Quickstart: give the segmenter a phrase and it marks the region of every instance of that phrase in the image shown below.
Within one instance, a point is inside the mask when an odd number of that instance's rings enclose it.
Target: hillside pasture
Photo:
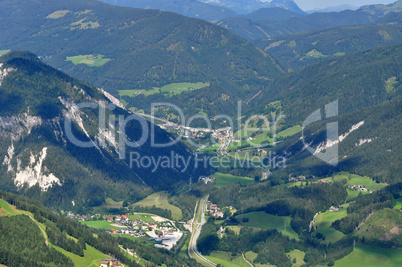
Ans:
[[[254,212],[248,213],[241,215],[235,217],[240,221],[242,226],[257,228],[266,230],[271,229],[276,229],[284,235],[298,240],[298,236],[296,232],[292,229],[290,225],[291,217],[289,216],[278,216],[272,215],[262,211],[263,212]],[[250,220],[247,222],[242,222],[242,218],[247,218]],[[286,229],[284,228],[286,224]]]
[[[0,50],[0,56],[4,55],[12,51],[10,50]]]
[[[402,262],[401,251],[396,249],[387,249],[375,248],[375,249],[367,247],[357,245],[355,250],[351,253],[343,258],[335,262],[335,266],[344,267],[375,267],[379,266],[386,267],[391,267],[402,266]]]
[[[291,266],[301,266],[305,264],[304,260],[305,254],[306,253],[297,249],[296,249],[294,250],[293,250],[288,253],[286,253],[288,257],[290,257],[292,263],[294,258],[295,260],[296,258],[296,263]]]
[[[172,218],[175,220],[180,220],[182,217],[182,213],[181,209],[175,206],[170,204],[168,201],[168,193],[164,191],[156,193],[155,193],[138,202],[132,204],[133,207],[137,206],[144,207],[150,207],[154,206],[158,208],[170,210],[172,213]]]
[[[394,209],[401,210],[402,208],[402,198],[398,198],[397,200],[396,198],[396,202],[397,202],[395,207],[394,208]]]
[[[156,221],[151,217],[154,215],[148,214],[136,213],[133,215],[129,215],[128,218],[132,220],[135,220],[139,218],[144,222],[147,223],[151,223]]]
[[[91,67],[98,67],[102,66],[111,60],[112,59],[106,58],[104,58],[104,55],[98,54],[99,55],[95,55],[89,54],[91,55],[81,55],[69,57],[66,58],[66,61],[71,61],[74,65],[83,64],[84,64]]]
[[[279,137],[283,137],[283,138],[292,136],[302,131],[302,127],[300,125],[296,125],[296,126],[291,127],[280,132],[278,134]]]
[[[220,188],[230,184],[239,184],[243,186],[254,183],[254,179],[248,177],[244,177],[236,176],[229,174],[218,173],[220,172],[214,174],[210,177],[214,177],[215,179],[215,186],[218,188]]]
[[[328,211],[321,213],[316,216],[316,221],[315,219],[314,227],[317,227],[317,231],[316,229],[313,234],[321,233],[325,236],[325,240],[324,242],[328,244],[329,242],[333,243],[337,241],[338,241],[344,237],[344,235],[342,232],[338,231],[333,228],[331,228],[332,223],[337,220],[341,219],[346,216],[347,216],[347,210],[348,204],[345,204],[341,210],[337,211]]]
[[[180,94],[180,93],[204,88],[210,86],[210,82],[199,82],[195,83],[176,83],[168,84],[162,87],[154,87],[147,89],[137,89],[123,90],[119,90],[119,95],[122,96],[137,97],[135,96],[141,95],[148,96],[159,93],[166,94],[171,97],[172,96]]]
[[[99,221],[79,221],[83,224],[87,225],[87,226],[92,228],[107,229],[122,229],[127,227],[121,227],[113,226],[114,223],[108,222],[105,220],[101,220]]]
[[[205,256],[207,259],[217,264],[221,264],[222,266],[245,267],[250,267],[250,265],[246,262],[244,260],[241,255],[234,257],[231,256],[231,253],[227,252],[218,251],[216,252],[211,252],[210,256]]]

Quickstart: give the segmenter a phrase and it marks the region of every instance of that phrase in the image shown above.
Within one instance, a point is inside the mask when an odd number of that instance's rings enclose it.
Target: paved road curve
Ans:
[[[200,200],[197,211],[195,212],[192,224],[192,234],[188,248],[188,253],[190,257],[195,259],[199,262],[205,266],[216,266],[218,265],[214,263],[207,259],[198,251],[197,246],[197,241],[202,229],[202,227],[205,223],[205,209],[207,201],[209,196],[205,196]],[[200,217],[201,218],[201,222],[199,222]]]

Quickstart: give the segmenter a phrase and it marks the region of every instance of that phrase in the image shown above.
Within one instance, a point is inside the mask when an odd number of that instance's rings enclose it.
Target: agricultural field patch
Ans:
[[[133,215],[129,215],[128,218],[132,220],[137,220],[135,219],[140,218],[143,222],[147,223],[151,223],[156,221],[151,217],[154,216],[150,214],[136,213]]]
[[[10,50],[0,50],[0,56],[4,55],[12,51]]]
[[[296,125],[296,126],[291,127],[280,132],[278,134],[279,137],[289,137],[294,135],[302,131],[302,127],[300,125]]]
[[[122,229],[127,227],[119,227],[115,225],[112,225],[115,223],[108,222],[105,220],[101,220],[97,221],[79,221],[83,224],[87,225],[87,226],[92,228],[107,229]]]
[[[341,206],[343,207],[338,211],[328,211],[318,214],[316,217],[314,225],[317,229],[314,232],[315,235],[319,233],[325,236],[325,240],[322,240],[326,243],[330,243],[329,242],[333,243],[343,238],[344,236],[343,232],[338,231],[331,227],[332,223],[337,220],[341,219],[346,216],[347,216],[347,208],[350,204],[346,204]]]
[[[78,29],[82,30],[89,29],[95,29],[100,27],[100,25],[98,21],[86,21],[86,18],[80,20],[70,24],[71,28],[71,30]]]
[[[225,252],[220,251],[216,252],[212,252],[209,256],[205,256],[207,259],[217,264],[221,264],[222,266],[245,267],[251,267],[248,263],[244,261],[241,255],[239,255],[234,257],[233,258],[229,252]]]
[[[51,19],[58,19],[64,17],[64,16],[71,11],[68,10],[60,10],[56,11],[48,15],[46,18]]]
[[[245,186],[245,185],[254,183],[254,179],[247,177],[242,177],[236,176],[229,174],[218,173],[220,172],[214,174],[210,177],[214,177],[215,179],[215,186],[218,188],[231,184],[236,184],[240,183],[240,185]]]
[[[335,262],[335,266],[344,267],[378,267],[376,266],[389,267],[402,266],[402,262],[401,251],[394,249],[390,249],[372,248],[361,246],[356,246],[356,248],[353,252],[341,259]]]
[[[290,258],[290,259],[293,264],[292,266],[301,266],[305,264],[304,260],[305,254],[305,252],[295,249],[288,253],[286,253]],[[293,260],[296,259],[296,263],[293,263]]]
[[[282,233],[282,234],[291,238],[298,239],[297,233],[292,229],[290,225],[291,217],[289,216],[278,216],[272,215],[262,211],[263,212],[254,212],[248,213],[241,215],[235,217],[240,221],[242,226],[258,228],[267,230],[270,229],[275,229]],[[248,218],[248,222],[243,222],[242,218]]]
[[[113,59],[105,58],[103,57],[105,56],[100,54],[96,55],[91,54],[89,55],[81,55],[69,57],[66,58],[66,61],[71,61],[74,65],[83,64],[93,67],[98,67],[102,66],[111,60]]]
[[[401,210],[402,208],[402,198],[398,198],[397,200],[396,198],[396,202],[397,202],[395,207],[394,208],[394,209]]]
[[[370,241],[375,241],[379,240],[384,242],[391,241],[402,244],[402,217],[399,210],[391,209],[383,209],[376,212],[369,217],[365,222],[355,233],[360,239],[364,237],[365,240]]]
[[[124,96],[135,97],[140,95],[149,96],[151,95],[160,93],[168,95],[170,97],[180,94],[180,93],[195,90],[201,89],[209,86],[211,84],[208,82],[198,82],[196,83],[175,83],[166,85],[160,88],[159,87],[155,87],[148,89],[139,89],[123,90],[119,90],[119,94],[120,96]]]
[[[394,76],[390,78],[385,82],[386,90],[387,93],[394,93],[396,91],[395,86],[398,82],[397,83],[397,78]]]
[[[175,206],[170,204],[168,201],[168,193],[164,191],[162,192],[155,193],[136,203],[132,204],[133,207],[137,206],[144,207],[150,207],[154,206],[158,208],[170,210],[172,213],[172,218],[175,220],[180,220],[182,217],[182,213],[181,209]]]

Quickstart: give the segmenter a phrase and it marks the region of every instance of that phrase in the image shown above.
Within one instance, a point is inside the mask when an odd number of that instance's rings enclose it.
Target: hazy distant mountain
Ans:
[[[240,14],[246,14],[262,8],[279,7],[300,14],[304,13],[297,5],[293,0],[274,0],[271,2],[262,2],[258,0],[198,0],[204,3],[209,3],[207,4],[222,6],[233,10]]]
[[[297,33],[318,30],[345,25],[359,25],[372,23],[388,15],[392,16],[393,13],[397,13],[402,11],[402,0],[389,5],[378,5],[364,6],[356,10],[346,10],[339,12],[318,12],[302,16],[291,16],[284,20],[277,18],[281,15],[285,17],[290,15],[282,11],[272,15],[267,14],[264,20],[264,12],[268,11],[272,13],[269,9],[263,9],[252,13],[246,16],[241,16],[220,20],[217,24],[231,31],[236,34],[249,40],[266,39],[272,39],[281,36]],[[398,20],[398,15],[395,15],[394,20]],[[271,15],[274,19],[270,19]]]
[[[252,12],[245,16],[247,18],[253,20],[261,20],[280,21],[285,20],[294,17],[298,17],[303,16],[303,15],[281,8],[277,7],[273,7],[271,8],[263,8]]]
[[[238,17],[225,19],[218,22],[217,24],[231,31],[236,34],[249,40],[266,39],[270,39],[281,36],[302,32],[317,30],[344,25],[355,25],[373,23],[377,17],[366,12],[362,12],[347,10],[342,12],[322,13],[315,13],[307,15],[295,17],[291,17],[285,20],[277,21],[272,21],[268,19],[264,20],[252,20],[245,17]]]
[[[226,18],[236,16],[236,12],[230,9],[224,7],[206,4],[195,0],[178,0],[174,1],[168,0],[100,0],[103,2],[113,5],[147,9],[158,9],[162,11],[168,11],[173,12],[190,17],[198,18],[210,21],[212,21]]]
[[[356,10],[360,7],[358,7],[346,4],[344,5],[342,5],[331,7],[320,9],[315,9],[307,11],[305,12],[307,13],[324,12],[338,12],[346,10]]]

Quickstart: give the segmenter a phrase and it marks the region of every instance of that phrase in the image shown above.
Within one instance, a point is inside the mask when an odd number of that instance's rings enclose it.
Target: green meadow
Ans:
[[[293,262],[293,259],[296,259],[296,263],[293,264],[293,266],[301,266],[305,264],[304,260],[305,254],[305,252],[295,249],[288,253],[286,253],[288,257],[290,257],[291,262]]]
[[[241,255],[234,257],[231,256],[231,253],[218,251],[219,252],[212,252],[209,256],[205,256],[207,259],[217,264],[221,264],[222,266],[239,267],[250,267],[250,265],[246,262],[244,260]]]
[[[111,257],[105,254],[104,254],[92,247],[87,244],[86,246],[86,250],[84,250],[84,257],[81,257],[56,246],[51,245],[57,250],[73,260],[75,266],[90,267],[96,267],[100,266],[100,262],[106,258],[107,258]]]
[[[325,243],[329,243],[329,242],[333,243],[337,241],[338,241],[344,237],[344,235],[342,232],[338,231],[333,228],[331,228],[332,223],[335,221],[347,216],[347,210],[348,204],[342,205],[343,208],[338,211],[328,211],[318,214],[315,221],[314,226],[318,228],[314,232],[314,234],[320,233],[324,235],[325,237]]]
[[[383,188],[386,187],[386,184],[378,183],[373,180],[369,177],[365,176],[359,176],[359,175],[344,173],[346,174],[340,174],[336,175],[332,178],[333,177],[326,178],[323,180],[329,180],[340,181],[344,179],[348,180],[346,185],[363,185],[369,190],[375,191]]]
[[[394,209],[401,210],[402,208],[402,198],[399,198],[395,201],[397,201],[396,206],[395,205]]]
[[[292,136],[302,131],[302,127],[299,125],[295,125],[297,126],[294,126],[278,133],[278,136],[283,137],[287,137]]]
[[[181,209],[175,206],[170,204],[168,201],[168,193],[164,191],[160,192],[158,192],[151,195],[140,201],[133,204],[131,205],[133,206],[150,207],[154,206],[158,208],[170,210],[172,213],[172,218],[175,220],[180,220],[182,217],[182,213]]]
[[[144,222],[147,223],[151,223],[156,221],[152,218],[152,215],[148,214],[135,213],[134,215],[129,215],[128,218],[132,220],[135,220],[139,218]]]
[[[0,50],[0,56],[4,55],[12,51],[10,50]]]
[[[254,179],[247,177],[242,177],[236,176],[229,174],[225,174],[217,172],[210,177],[215,177],[215,186],[218,188],[220,188],[230,184],[236,184],[240,183],[243,187],[245,185],[254,183]]]
[[[378,266],[387,267],[391,267],[402,266],[402,260],[401,251],[396,249],[387,249],[375,248],[375,249],[357,245],[355,250],[351,253],[343,258],[335,262],[335,266],[344,267],[374,267]]]
[[[166,85],[160,88],[159,87],[155,87],[148,89],[119,90],[119,95],[121,96],[125,96],[134,97],[142,94],[143,95],[147,96],[159,93],[168,94],[169,96],[173,96],[179,94],[183,92],[200,89],[203,88],[207,87],[211,84],[208,82],[199,82],[195,83],[174,83]]]
[[[248,213],[241,215],[235,217],[240,221],[242,226],[258,228],[267,230],[268,229],[275,229],[282,233],[282,234],[291,238],[298,239],[297,233],[292,229],[290,225],[291,217],[289,216],[277,216],[266,213],[262,211],[260,212],[254,212]],[[250,220],[247,222],[242,222],[242,218],[247,218]],[[286,224],[286,230],[284,229]]]
[[[66,61],[70,61],[75,65],[80,64],[84,64],[93,67],[98,67],[102,66],[111,60],[112,59],[104,58],[104,55],[98,54],[99,55],[95,55],[89,54],[91,55],[81,55],[69,57],[66,58]]]
[[[87,225],[87,226],[92,228],[107,229],[122,229],[127,227],[122,227],[112,226],[113,223],[107,222],[106,220],[102,220],[100,221],[79,221],[83,224]]]
[[[402,225],[402,217],[399,210],[391,209],[386,209],[380,210],[373,213],[358,230],[355,231],[355,235],[357,235],[360,239],[365,238],[365,240],[390,240],[394,241],[398,243],[402,243],[402,236],[399,231],[398,226]]]
[[[253,263],[254,266],[257,267],[274,267],[274,265],[266,264],[262,264],[254,263],[252,262],[257,258],[258,254],[254,252],[250,251],[245,253],[245,257],[249,262]]]

